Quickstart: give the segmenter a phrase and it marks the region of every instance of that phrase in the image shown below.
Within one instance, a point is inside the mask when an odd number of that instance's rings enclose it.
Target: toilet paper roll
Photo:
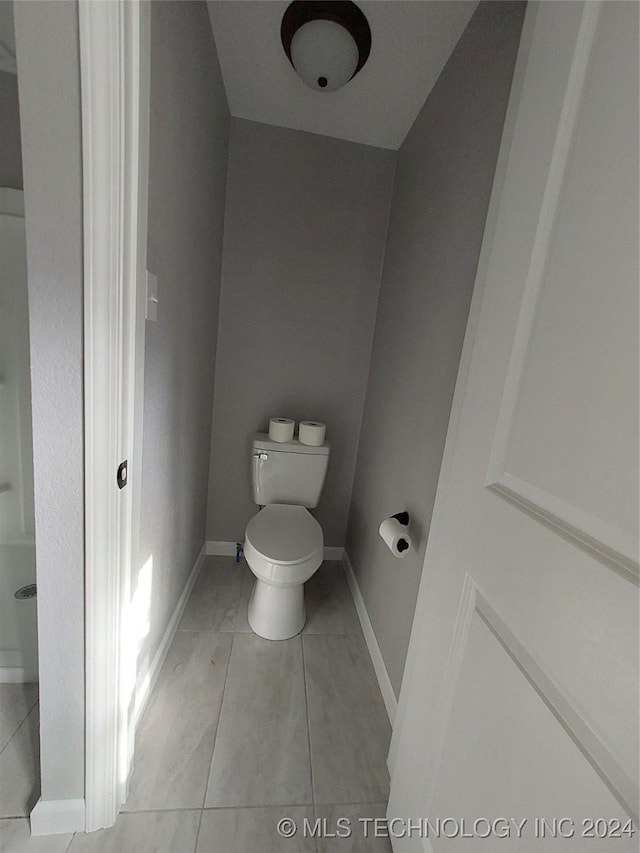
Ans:
[[[326,427],[323,423],[311,421],[301,421],[299,426],[298,437],[301,444],[312,446],[320,446],[324,443],[326,431]]]
[[[384,520],[381,524],[379,529],[379,533],[385,543],[395,557],[402,558],[406,556],[411,546],[411,539],[408,532],[408,527],[402,524],[395,518],[391,517]]]
[[[273,441],[282,443],[292,441],[294,433],[295,421],[288,418],[279,417],[270,419],[269,430],[269,438]]]

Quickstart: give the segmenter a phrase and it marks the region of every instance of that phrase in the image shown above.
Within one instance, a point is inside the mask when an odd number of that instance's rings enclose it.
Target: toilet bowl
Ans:
[[[249,521],[245,532],[244,553],[247,562],[256,579],[249,603],[248,612],[249,625],[256,634],[271,640],[280,640],[292,637],[301,631],[305,623],[304,584],[320,566],[323,560],[323,532],[319,524],[303,505],[271,504],[266,506]]]

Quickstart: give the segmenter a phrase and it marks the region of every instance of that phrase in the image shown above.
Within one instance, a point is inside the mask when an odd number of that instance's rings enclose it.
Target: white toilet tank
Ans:
[[[252,475],[253,497],[255,503],[262,506],[273,504],[289,504],[312,508],[318,505],[327,472],[330,448],[328,442],[318,447],[301,444],[297,439],[285,443],[281,443],[270,440],[268,434],[259,433],[254,436],[252,448]]]

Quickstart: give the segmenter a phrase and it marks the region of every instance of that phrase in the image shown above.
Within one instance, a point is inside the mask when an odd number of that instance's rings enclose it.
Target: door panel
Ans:
[[[637,819],[638,716],[638,4],[575,2],[529,4],[460,370],[392,744],[390,817],[527,818],[528,839],[395,838],[394,850],[636,850],[637,838],[582,838],[582,818]],[[534,838],[534,819],[572,818],[577,829],[572,838]]]
[[[636,374],[632,366],[638,362],[637,331],[637,198],[627,188],[638,183],[637,129],[634,87],[627,84],[638,36],[624,14],[601,14],[598,4],[585,7],[559,122],[540,212],[488,474],[488,482],[517,501],[521,501],[625,569],[637,574],[638,502],[634,487],[638,469],[638,418]]]
[[[453,710],[444,745],[441,769],[431,811],[434,815],[447,816],[469,815],[512,818],[518,823],[507,823],[509,830],[508,840],[498,833],[505,832],[500,824],[492,834],[484,822],[477,824],[475,841],[444,837],[433,842],[434,849],[496,851],[504,847],[510,852],[553,849],[555,842],[549,833],[545,839],[535,839],[543,833],[539,818],[572,816],[572,823],[562,824],[566,849],[582,851],[586,843],[581,834],[589,828],[584,819],[603,813],[623,824],[628,819],[613,795],[603,787],[603,783],[586,756],[567,735],[568,721],[561,712],[568,709],[546,705],[549,684],[535,684],[519,667],[520,661],[511,656],[512,646],[505,647],[484,621],[480,610],[474,608],[460,671]],[[629,851],[637,849],[636,842],[626,836],[617,842],[616,849]],[[455,823],[442,828],[453,837]],[[539,748],[539,739],[544,739],[545,750]],[[526,812],[521,812],[523,800],[527,803]],[[530,731],[537,732],[537,738],[530,738]],[[469,716],[474,719],[473,727],[468,725]]]

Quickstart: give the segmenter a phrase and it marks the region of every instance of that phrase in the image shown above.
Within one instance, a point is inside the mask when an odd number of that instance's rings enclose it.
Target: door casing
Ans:
[[[85,831],[112,826],[126,797],[133,753],[134,725],[135,661],[127,653],[128,622],[131,570],[139,545],[145,324],[150,62],[150,4],[136,0],[79,2],[82,118],[84,251],[85,524],[86,750]],[[119,490],[116,480],[117,468],[126,459],[128,463],[127,485]]]

